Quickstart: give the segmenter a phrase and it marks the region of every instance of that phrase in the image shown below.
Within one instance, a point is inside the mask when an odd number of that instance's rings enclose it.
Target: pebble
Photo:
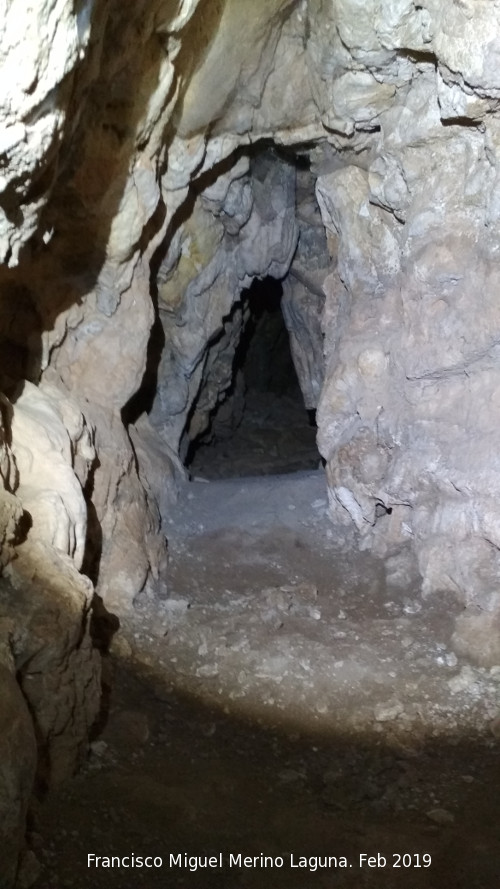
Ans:
[[[374,711],[374,715],[377,722],[384,722],[394,720],[403,713],[403,704],[399,701],[393,701],[391,702],[384,702],[376,705]]]
[[[406,614],[415,614],[419,613],[422,609],[422,604],[416,600],[412,601],[408,600],[403,607],[403,612]]]
[[[469,666],[464,666],[457,675],[450,679],[447,684],[453,694],[462,691],[473,691],[477,685],[477,676],[474,670]]]
[[[436,657],[436,663],[440,665],[451,667],[456,667],[458,663],[458,659],[454,653],[448,653],[445,655],[440,655]]]
[[[132,656],[133,650],[131,645],[126,637],[122,633],[118,632],[113,637],[110,644],[110,653],[114,656],[126,660],[130,659]]]
[[[304,774],[292,768],[287,768],[289,769],[284,769],[278,774],[278,778],[281,783],[285,784],[289,784],[296,783],[304,781]]]
[[[498,714],[491,722],[489,727],[492,734],[495,738],[500,740],[500,714]]]
[[[453,814],[447,810],[442,808],[437,808],[430,810],[426,813],[426,817],[430,820],[439,825],[449,825],[455,823],[455,818]]]
[[[196,677],[202,677],[211,678],[217,676],[219,673],[219,668],[217,664],[208,664],[198,668],[196,671]]]
[[[158,638],[162,638],[166,636],[169,628],[167,624],[159,620],[157,624],[156,622],[151,629],[153,636]]]
[[[98,740],[90,743],[90,751],[93,756],[101,757],[105,755],[107,751],[108,747],[107,743],[102,740]]]
[[[177,599],[172,598],[164,601],[161,606],[161,610],[168,618],[179,618],[185,616],[190,607],[191,604],[188,599],[181,598]]]
[[[41,871],[41,866],[36,856],[33,851],[29,850],[23,854],[20,866],[18,871],[16,885],[20,889],[27,889],[32,886],[32,885],[39,876]]]

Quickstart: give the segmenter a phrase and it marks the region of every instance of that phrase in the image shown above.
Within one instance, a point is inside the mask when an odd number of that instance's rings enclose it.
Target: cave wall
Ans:
[[[0,25],[0,160],[0,334],[1,338],[0,515],[2,713],[16,713],[3,740],[0,811],[8,857],[7,888],[15,881],[26,809],[36,773],[55,781],[72,771],[85,753],[86,736],[99,707],[99,662],[89,636],[90,605],[95,587],[110,610],[125,611],[142,595],[165,595],[166,546],[162,528],[181,468],[187,422],[200,429],[227,383],[230,361],[240,331],[239,293],[256,276],[286,277],[284,309],[298,368],[305,400],[318,408],[319,447],[326,461],[331,517],[354,528],[357,543],[391,559],[403,551],[418,568],[426,596],[451,588],[466,606],[455,636],[456,647],[487,663],[498,662],[500,611],[498,588],[500,536],[498,419],[500,318],[498,313],[500,29],[495,6],[482,0],[389,0],[246,1],[140,0],[128,8],[114,0],[39,0],[29,5],[11,0]],[[156,374],[157,382],[148,417],[131,403]],[[152,368],[151,333],[155,320],[161,357]],[[307,156],[307,173],[293,164],[292,155]],[[375,521],[375,503],[392,510]]]
[[[498,23],[488,24],[488,6],[481,4],[425,4],[415,12],[411,4],[392,4],[405,16],[382,25],[374,15],[374,27],[361,33],[351,25],[337,25],[343,40],[383,84],[396,88],[377,108],[378,133],[367,164],[347,166],[318,177],[317,193],[325,225],[338,238],[339,264],[328,280],[325,318],[327,377],[318,412],[320,450],[327,461],[331,511],[338,519],[348,515],[357,527],[362,544],[385,556],[394,556],[405,541],[410,541],[427,596],[444,589],[454,591],[466,608],[455,633],[455,646],[487,664],[498,661],[498,474],[497,439],[498,245],[498,76],[491,61],[498,48]],[[374,508],[378,499],[393,511],[376,522]],[[352,107],[351,120],[366,116],[369,109]]]
[[[158,386],[150,420],[173,449],[185,454],[184,432],[193,439],[207,428],[210,414],[222,394],[231,386],[234,353],[243,327],[243,313],[238,309],[241,293],[255,277],[283,277],[288,271],[297,246],[298,230],[295,218],[295,169],[291,163],[278,163],[272,154],[263,153],[251,163],[245,156],[200,192],[186,225],[180,228],[165,257],[159,272],[159,311],[165,338],[164,350],[158,371]]]

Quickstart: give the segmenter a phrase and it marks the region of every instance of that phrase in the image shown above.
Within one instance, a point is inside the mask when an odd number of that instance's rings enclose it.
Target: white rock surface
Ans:
[[[82,565],[86,536],[87,510],[80,481],[75,472],[77,453],[84,472],[83,483],[95,455],[92,443],[92,435],[75,403],[49,386],[36,387],[27,382],[15,403],[12,422],[12,448],[20,478],[17,495],[31,519],[30,541],[39,540],[72,557],[78,569]]]

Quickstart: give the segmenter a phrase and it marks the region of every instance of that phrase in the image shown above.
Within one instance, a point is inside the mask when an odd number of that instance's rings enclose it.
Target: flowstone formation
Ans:
[[[456,648],[485,664],[499,663],[500,460],[498,443],[499,379],[500,77],[498,71],[500,29],[495,4],[474,0],[368,0],[212,0],[139,0],[130,7],[113,0],[39,0],[29,5],[10,0],[0,23],[0,255],[1,415],[0,434],[1,698],[10,719],[0,784],[0,813],[7,858],[4,886],[29,882],[30,858],[21,856],[24,821],[35,778],[48,784],[71,772],[84,755],[88,730],[99,710],[99,660],[90,638],[91,605],[96,591],[110,611],[124,613],[143,598],[167,595],[166,521],[189,442],[204,429],[231,382],[232,360],[246,315],[242,294],[255,278],[276,277],[284,286],[283,310],[306,408],[317,409],[318,444],[326,465],[331,515],[354,529],[353,543],[387,559],[388,575],[402,584],[419,573],[424,596],[452,590],[465,607],[455,633]]]

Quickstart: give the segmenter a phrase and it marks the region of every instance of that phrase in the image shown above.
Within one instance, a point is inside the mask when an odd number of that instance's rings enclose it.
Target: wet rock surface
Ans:
[[[325,516],[327,501],[323,472],[186,484],[170,527],[170,589],[159,604],[144,596],[133,617],[124,618],[104,664],[109,701],[103,733],[94,741],[84,773],[45,801],[36,829],[43,869],[36,889],[107,887],[283,887],[423,887],[435,889],[494,889],[498,882],[498,715],[500,708],[500,670],[473,667],[451,647],[454,614],[461,606],[449,596],[424,600],[407,566],[402,585],[402,558],[387,581],[383,563],[366,553],[353,556]],[[161,870],[87,868],[87,855],[132,855],[162,856]],[[170,854],[224,855],[222,870],[168,867]],[[228,855],[282,856],[283,868],[229,868]],[[326,855],[346,857],[349,867],[291,868],[292,861]],[[359,866],[362,853],[385,856],[386,867]],[[404,852],[411,866],[393,867]],[[431,855],[431,867],[423,868],[423,854]]]

